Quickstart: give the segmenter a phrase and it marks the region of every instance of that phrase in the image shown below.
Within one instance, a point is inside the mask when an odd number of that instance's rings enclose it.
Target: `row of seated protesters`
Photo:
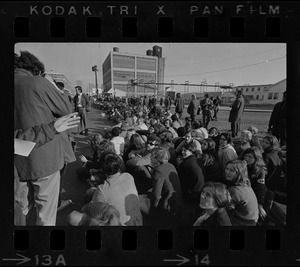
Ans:
[[[83,166],[77,171],[78,178],[87,180],[91,186],[87,193],[90,198],[89,209],[85,206],[82,213],[75,211],[69,215],[70,225],[119,225],[130,226],[153,225],[161,226],[165,225],[206,226],[248,226],[263,225],[270,214],[271,205],[277,191],[284,191],[285,185],[285,180],[283,176],[282,152],[279,148],[279,142],[275,136],[267,135],[260,140],[257,136],[257,129],[253,127],[242,131],[238,147],[234,144],[229,132],[219,133],[215,127],[208,133],[200,121],[195,121],[191,130],[181,126],[175,131],[177,136],[170,130],[171,122],[167,119],[161,128],[158,119],[153,126],[154,132],[150,130],[115,127],[111,130],[111,135],[106,135],[106,140],[100,135],[94,135],[91,140],[92,147],[94,152],[92,159],[82,155]],[[93,208],[99,202],[108,203],[111,214],[115,218],[105,219],[108,223],[103,223],[101,214],[92,214],[102,209]]]

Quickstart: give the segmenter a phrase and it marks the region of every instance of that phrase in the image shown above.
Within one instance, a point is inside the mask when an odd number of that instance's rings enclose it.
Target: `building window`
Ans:
[[[263,100],[264,99],[264,95],[262,95],[261,100]]]
[[[113,58],[113,67],[120,68],[125,68],[134,69],[135,67],[135,57],[133,56],[115,55],[114,53]]]
[[[156,82],[156,75],[155,73],[141,72],[137,72],[137,78],[138,80],[141,79],[145,82],[151,82],[149,81]]]
[[[137,57],[137,69],[144,70],[150,70],[155,71],[156,69],[156,60],[152,58],[145,58]]]
[[[273,99],[276,100],[278,99],[279,93],[274,93]]]
[[[114,81],[129,81],[130,79],[134,79],[134,72],[128,71],[118,71],[114,70],[113,73],[113,77]]]
[[[258,93],[260,91],[260,87],[258,87],[257,89]]]
[[[254,92],[254,88],[253,87],[251,91]]]
[[[256,99],[259,100],[259,95],[256,95]]]
[[[274,94],[270,93],[268,95],[268,100],[271,100],[273,95]]]
[[[246,88],[246,92],[248,92],[248,88]]]

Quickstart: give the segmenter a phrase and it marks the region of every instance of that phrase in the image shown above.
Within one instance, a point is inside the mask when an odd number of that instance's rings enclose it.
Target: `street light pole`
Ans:
[[[96,88],[97,100],[98,98],[98,88],[97,77],[97,73],[98,69],[97,71],[97,65],[93,65],[95,66],[92,66],[92,71],[96,72],[95,73],[95,78]]]

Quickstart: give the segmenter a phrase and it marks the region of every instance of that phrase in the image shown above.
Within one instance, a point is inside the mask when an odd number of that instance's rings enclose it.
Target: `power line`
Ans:
[[[198,62],[187,64],[172,65],[168,65],[168,67],[187,66],[188,65],[196,65],[205,63],[210,62],[220,62],[224,61],[231,60],[239,58],[261,54],[268,52],[274,51],[277,50],[287,47],[283,46],[278,48],[262,51],[255,53],[248,54],[239,56],[233,57],[217,60],[209,60]]]
[[[164,76],[167,77],[172,77],[177,76],[175,77],[182,76],[192,76],[204,74],[208,74],[222,72],[232,70],[244,68],[254,66],[263,64],[271,62],[285,58],[287,58],[285,56],[277,58],[271,60],[267,60],[260,62],[252,64],[241,66],[225,69],[218,70],[214,71],[205,72],[190,74],[177,74]]]

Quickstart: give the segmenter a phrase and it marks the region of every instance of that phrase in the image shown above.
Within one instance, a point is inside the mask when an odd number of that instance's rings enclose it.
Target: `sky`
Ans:
[[[78,80],[83,81],[83,91],[87,90],[89,83],[95,84],[95,75],[92,69],[93,64],[98,66],[98,84],[102,84],[102,64],[113,47],[118,47],[120,52],[124,52],[136,54],[146,55],[146,51],[156,45],[162,46],[162,54],[166,61],[164,82],[168,83],[172,80],[176,83],[184,83],[188,80],[190,84],[198,84],[205,82],[210,85],[214,85],[217,81],[221,84],[228,85],[231,83],[235,86],[247,84],[253,85],[264,84],[273,84],[281,80],[286,78],[286,43],[17,43],[15,46],[15,52],[22,50],[27,50],[39,58],[44,63],[46,71],[60,72],[64,73],[75,86]],[[175,91],[183,91],[183,86],[176,86]],[[188,91],[192,92],[193,88]]]

